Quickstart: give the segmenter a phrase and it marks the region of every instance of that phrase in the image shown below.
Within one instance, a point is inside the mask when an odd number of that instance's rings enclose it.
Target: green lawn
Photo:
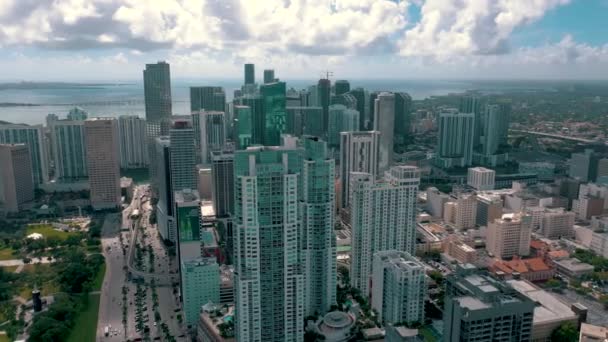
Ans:
[[[24,266],[17,285],[18,289],[18,294],[22,297],[28,300],[31,299],[31,293],[34,286],[37,286],[40,290],[43,297],[60,291],[59,286],[55,279],[56,275],[50,264],[29,264]]]
[[[75,320],[75,325],[67,339],[67,342],[95,342],[96,338],[100,296],[99,294],[90,294],[88,303],[81,311]]]
[[[11,342],[6,334],[0,334],[0,342]]]
[[[50,225],[44,224],[38,225],[30,225],[27,227],[26,236],[28,236],[33,233],[37,233],[41,234],[46,238],[53,236],[63,240],[67,239],[70,236],[79,234],[75,232],[67,232],[56,230]]]
[[[105,264],[101,265],[100,269],[93,281],[92,291],[97,291],[101,290],[101,289],[105,275],[106,269],[106,264],[104,263]]]
[[[4,247],[0,249],[0,260],[5,260],[18,259],[19,257],[14,255],[13,252],[14,252],[12,248],[8,247]]]
[[[5,271],[10,273],[14,273],[19,266],[2,266],[2,267]]]

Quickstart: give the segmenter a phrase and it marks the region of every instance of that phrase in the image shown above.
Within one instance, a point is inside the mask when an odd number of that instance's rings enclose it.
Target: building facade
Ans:
[[[380,139],[378,168],[379,172],[384,172],[392,165],[393,161],[394,128],[395,126],[395,96],[393,93],[381,92],[375,100],[374,111],[374,130],[380,132]]]
[[[408,253],[394,250],[380,251],[374,254],[372,280],[372,308],[378,312],[378,319],[385,324],[424,322],[424,304],[427,286],[426,280],[425,267],[422,263]]]
[[[417,191],[420,181],[420,172],[417,168],[409,166],[395,166],[386,172],[383,181],[376,181],[370,173],[351,173],[351,188],[352,193],[350,206],[351,211],[352,248],[351,286],[359,289],[366,296],[370,294],[369,287],[369,277],[372,272],[372,260],[375,252],[387,250],[397,250],[414,254],[415,250],[416,233],[415,220]]]
[[[455,110],[446,110],[439,114],[438,126],[439,130],[438,135],[437,158],[437,162],[440,167],[448,168],[453,167],[463,167],[470,166],[472,162],[475,127],[475,113],[461,113]]]
[[[525,256],[529,255],[530,249],[531,232],[532,220],[531,216],[520,213],[514,214],[503,214],[501,218],[488,223],[486,247],[487,251],[496,257],[504,259],[516,256]]]
[[[28,146],[24,144],[0,144],[0,211],[15,213],[22,209],[24,204],[34,200],[34,188],[33,175],[30,154]]]
[[[64,120],[57,120],[52,122],[49,128],[51,137],[52,151],[55,169],[55,176],[58,180],[68,182],[81,180],[88,178],[87,160],[85,144],[84,121]]]
[[[33,126],[21,124],[0,124],[0,144],[26,144],[29,148],[35,186],[39,187],[43,184],[48,182],[48,155],[44,137],[43,129],[43,125],[33,125]]]
[[[185,321],[186,325],[195,326],[198,322],[201,307],[209,303],[219,304],[220,298],[219,294],[220,276],[220,269],[214,257],[202,258],[192,260],[182,261],[181,266],[181,276],[182,292]]]
[[[116,119],[112,118],[93,118],[85,121],[84,127],[88,173],[90,186],[90,196],[91,204],[94,210],[114,209],[120,206],[121,202],[120,171],[120,159],[118,129],[118,124]]]
[[[495,181],[496,171],[482,167],[468,168],[467,179],[467,184],[474,189],[480,191],[493,190],[495,186]]]
[[[144,119],[134,115],[124,115],[119,117],[118,121],[120,141],[120,164],[123,169],[147,168],[149,164],[149,156],[146,132],[147,126],[146,122]]]
[[[250,147],[249,149],[235,152],[234,168],[235,188],[234,242],[236,315],[235,319],[236,339],[241,342],[254,341],[303,341],[303,330],[305,306],[305,283],[301,253],[302,239],[300,232],[301,222],[299,208],[299,199],[302,194],[301,181],[301,150],[282,147]]]
[[[217,151],[222,149],[226,143],[226,117],[224,112],[216,111],[199,111],[192,113],[195,145],[200,155],[199,160],[204,165],[210,165],[211,161],[210,156],[212,151]]]
[[[329,110],[329,124],[328,137],[327,141],[329,146],[333,148],[339,148],[340,144],[340,132],[347,132],[358,131],[359,119],[359,114],[356,110],[347,108],[343,105],[330,105]]]
[[[340,147],[340,179],[341,193],[340,197],[341,208],[346,208],[349,206],[350,188],[350,178],[351,172],[362,172],[371,174],[374,178],[378,173],[378,160],[380,137],[380,133],[376,131],[371,131],[367,132],[344,132],[340,133],[341,138]]]
[[[172,112],[171,87],[170,74],[170,67],[168,63],[164,62],[159,62],[155,64],[146,64],[146,68],[143,72],[144,84],[144,96],[146,119],[147,123],[157,124],[170,119]]]

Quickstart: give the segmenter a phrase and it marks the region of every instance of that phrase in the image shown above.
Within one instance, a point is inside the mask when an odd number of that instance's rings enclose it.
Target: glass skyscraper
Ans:
[[[170,72],[170,67],[168,63],[162,61],[155,64],[146,64],[146,68],[143,72],[144,82],[144,95],[146,119],[147,123],[157,124],[171,118],[172,112]]]
[[[30,154],[32,166],[34,182],[36,187],[48,182],[48,158],[43,131],[42,125],[36,125],[32,126],[23,124],[0,124],[0,144],[25,144],[28,146]]]
[[[266,146],[276,146],[280,145],[281,139],[281,134],[286,130],[286,104],[285,100],[286,94],[286,86],[285,82],[275,82],[273,83],[265,84],[260,87],[263,99],[264,119],[264,125],[263,144]]]
[[[235,152],[234,170],[235,180],[234,250],[235,258],[236,339],[241,342],[258,341],[303,341],[303,332],[305,301],[305,294],[302,249],[301,224],[299,210],[299,199],[301,195],[300,178],[302,170],[301,151],[295,148],[277,147],[250,147],[249,149]]]
[[[329,158],[326,143],[314,137],[305,137],[302,139],[304,150],[304,156],[302,170],[302,198],[300,202],[303,228],[303,240],[305,265],[306,315],[310,315],[327,312],[336,300],[336,238],[334,232],[335,210],[335,163],[333,159]]]
[[[84,121],[62,120],[57,120],[52,122],[49,128],[51,135],[52,151],[55,163],[55,177],[61,181],[76,181],[88,178],[84,129]]]

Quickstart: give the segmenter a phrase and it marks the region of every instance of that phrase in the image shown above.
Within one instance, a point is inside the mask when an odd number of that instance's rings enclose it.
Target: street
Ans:
[[[147,335],[150,339],[161,338],[165,340],[186,341],[184,328],[176,319],[179,303],[171,285],[177,278],[175,266],[160,240],[155,226],[148,224],[152,208],[148,202],[146,192],[147,186],[137,186],[134,192],[132,203],[120,213],[106,215],[102,230],[102,241],[103,253],[106,259],[106,272],[102,288],[98,321],[97,341],[123,341],[146,337],[145,327],[149,328]],[[129,255],[134,255],[148,249],[143,263],[140,259],[141,269],[136,267],[132,259],[129,265]],[[134,209],[139,209],[141,218],[132,220],[130,215]],[[155,315],[155,296],[158,307],[156,309],[160,317]],[[132,280],[127,279],[128,272],[132,274]],[[107,326],[109,336],[105,336]]]

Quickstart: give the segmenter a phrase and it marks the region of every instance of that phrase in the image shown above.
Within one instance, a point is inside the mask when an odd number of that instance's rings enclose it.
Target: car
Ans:
[[[157,322],[154,322],[153,325],[156,326],[157,326]]]

